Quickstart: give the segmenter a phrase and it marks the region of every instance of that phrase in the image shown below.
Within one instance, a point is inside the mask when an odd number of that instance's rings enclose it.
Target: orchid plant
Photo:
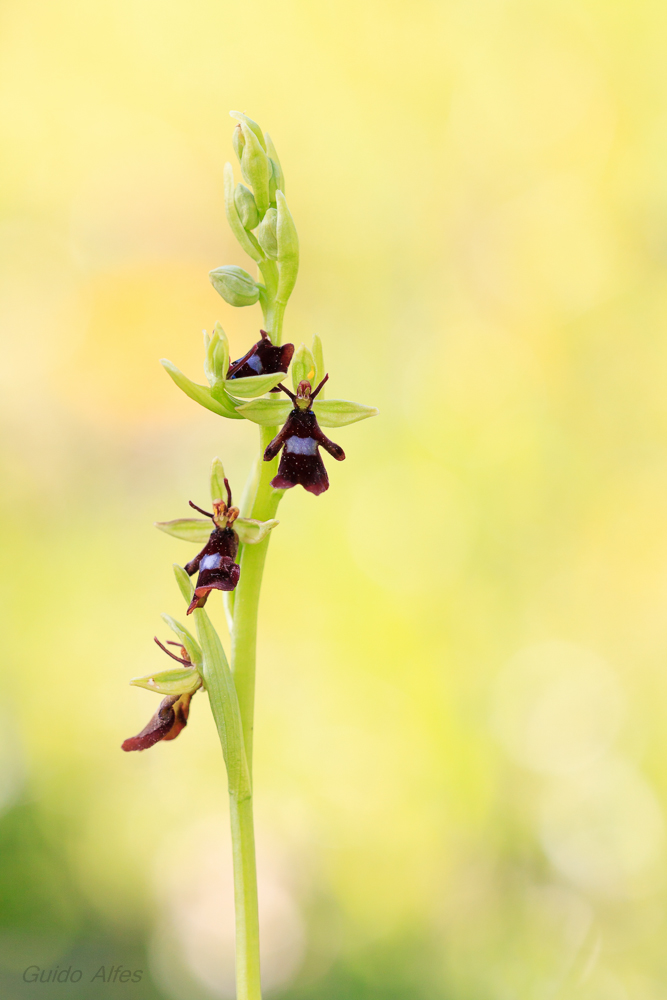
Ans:
[[[162,617],[177,638],[169,642],[178,652],[155,640],[176,664],[169,669],[130,682],[163,695],[160,707],[144,729],[123,743],[124,751],[143,751],[162,741],[172,741],[187,724],[191,700],[199,689],[207,693],[218,732],[228,776],[235,895],[237,1000],[261,1000],[258,911],[253,815],[252,764],[256,645],[259,597],[265,560],[278,506],[286,491],[298,485],[317,496],[330,487],[320,447],[339,462],[346,458],[343,449],[324,434],[321,427],[339,428],[377,414],[377,409],[342,399],[325,399],[326,373],[321,339],[314,335],[310,348],[283,342],[284,313],[298,274],[299,256],[298,235],[286,200],[283,172],[271,137],[243,113],[230,112],[236,123],[232,141],[245,183],[235,183],[233,167],[227,162],[224,173],[226,216],[239,245],[257,265],[257,277],[232,264],[210,271],[210,281],[225,301],[236,308],[260,304],[264,319],[259,338],[241,358],[230,363],[228,340],[219,322],[204,338],[204,369],[208,385],[193,382],[167,359],[161,362],[176,385],[196,402],[224,419],[251,421],[259,426],[260,445],[238,507],[233,505],[231,488],[219,458],[212,461],[210,512],[189,501],[203,518],[188,517],[157,523],[158,529],[202,549],[182,567],[174,566],[176,581],[194,622],[197,637],[169,614]],[[232,644],[229,658],[205,608],[209,596],[221,590]],[[292,389],[283,384],[290,373]]]

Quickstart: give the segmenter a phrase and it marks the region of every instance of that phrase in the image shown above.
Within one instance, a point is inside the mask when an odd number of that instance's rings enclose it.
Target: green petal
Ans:
[[[279,522],[277,519],[270,519],[266,521],[261,521],[253,519],[239,517],[233,523],[233,528],[237,533],[241,542],[246,543],[255,544],[263,540],[266,536]]]
[[[317,398],[312,406],[320,424],[325,427],[341,427],[378,414],[378,409],[353,402],[339,399],[331,400],[321,400]]]
[[[207,542],[213,530],[213,526],[211,521],[197,518],[184,518],[163,522],[155,522],[155,526],[160,530],[169,535],[190,542],[201,544]]]
[[[286,378],[286,374],[282,372],[267,374],[232,379],[227,381],[226,385],[233,394],[243,398],[247,398],[260,396],[269,391]]]
[[[238,420],[238,415],[231,400],[225,399],[224,403],[213,397],[209,388],[193,382],[186,376],[172,363],[166,359],[161,359],[161,363],[174,382],[187,396],[218,415]]]
[[[267,148],[265,139],[260,126],[252,119],[243,113],[236,111],[230,111],[229,113],[231,117],[240,123],[245,123],[253,132],[259,141],[264,151]]]
[[[202,680],[198,670],[194,668],[180,667],[180,668],[166,671],[138,678],[134,678],[130,681],[131,685],[141,687],[165,695],[179,695],[187,693],[194,693],[202,684]]]
[[[247,419],[264,426],[272,426],[284,423],[292,407],[290,400],[274,399],[257,399],[236,408],[238,414]]]

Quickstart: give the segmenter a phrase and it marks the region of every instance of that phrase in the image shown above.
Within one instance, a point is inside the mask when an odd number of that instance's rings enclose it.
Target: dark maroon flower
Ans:
[[[261,330],[261,340],[255,344],[243,357],[231,363],[226,376],[228,380],[287,371],[294,352],[294,344],[285,344],[281,346],[274,346],[266,332]]]
[[[167,741],[175,739],[187,723],[192,693],[180,695],[170,696],[163,699],[158,710],[141,732],[137,735],[124,741],[121,748],[126,752],[146,750],[161,740]]]
[[[232,591],[237,585],[240,574],[240,568],[236,562],[239,540],[237,533],[231,526],[238,516],[238,508],[232,506],[231,492],[227,479],[225,479],[228,501],[217,500],[213,503],[214,513],[210,514],[190,502],[192,507],[213,520],[214,528],[205,546],[198,555],[185,566],[186,573],[191,576],[198,571],[198,577],[193,598],[186,612],[189,616],[196,608],[203,608],[211,590]]]
[[[267,447],[264,454],[264,461],[271,461],[283,449],[278,472],[271,482],[275,489],[288,489],[298,484],[317,496],[328,489],[329,482],[326,470],[319,452],[320,445],[339,462],[345,458],[344,450],[325,436],[312,409],[313,401],[327,380],[327,374],[313,393],[310,381],[301,380],[295,396],[283,384],[279,387],[294,401],[295,406],[289,414],[285,425]]]

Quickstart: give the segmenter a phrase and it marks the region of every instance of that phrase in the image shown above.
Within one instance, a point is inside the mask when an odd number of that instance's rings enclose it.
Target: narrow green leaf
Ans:
[[[160,616],[176,635],[181,643],[186,649],[193,664],[198,667],[201,665],[202,655],[200,647],[190,632],[179,622],[169,615],[164,613]]]
[[[255,397],[260,396],[269,391],[286,378],[285,372],[273,373],[232,379],[227,381],[226,385],[230,392],[237,396],[244,398]]]
[[[213,398],[210,388],[193,382],[178,369],[173,363],[166,359],[161,359],[161,364],[175,383],[187,396],[218,415],[233,419],[238,419],[238,415],[231,401],[222,402],[218,399]]]
[[[266,521],[261,521],[253,519],[238,517],[232,526],[239,536],[239,540],[244,543],[255,544],[263,540],[266,536],[274,527],[278,525],[279,521],[275,519],[270,519]]]
[[[234,197],[234,175],[231,163],[226,163],[224,170],[224,184],[225,206],[228,223],[232,231],[244,251],[258,264],[264,260],[264,255],[255,237],[246,231],[239,216]]]
[[[189,605],[194,594],[194,587],[187,573],[183,567],[177,564],[173,564],[173,568],[177,584],[187,605]]]
[[[209,538],[213,529],[212,521],[196,518],[183,518],[164,522],[156,522],[154,523],[157,528],[170,536],[194,543],[201,544],[205,543]]]
[[[229,793],[240,801],[251,796],[251,786],[244,746],[242,725],[235,684],[220,639],[204,609],[196,609],[193,613],[196,620],[198,635],[203,655],[202,672],[220,739],[228,775]]]
[[[130,679],[130,685],[141,687],[165,695],[178,695],[195,692],[203,684],[198,670],[193,667],[182,667],[166,671],[143,677]]]
[[[264,426],[283,425],[292,407],[290,400],[274,399],[257,399],[236,408],[238,414],[247,419]]]
[[[346,400],[321,400],[317,398],[312,406],[320,424],[325,427],[341,427],[378,414],[378,409]]]

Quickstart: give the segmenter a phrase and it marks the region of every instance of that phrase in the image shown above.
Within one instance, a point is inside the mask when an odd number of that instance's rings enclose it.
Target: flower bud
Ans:
[[[235,111],[230,111],[230,116],[239,122],[239,126],[245,124],[255,135],[262,149],[266,150],[267,148],[264,136],[260,127],[255,121],[243,113]]]
[[[277,227],[277,211],[273,208],[269,208],[259,226],[257,233],[258,242],[266,255],[271,259],[275,260],[278,256]]]
[[[213,270],[208,274],[211,282],[218,293],[232,306],[242,307],[255,304],[259,298],[260,286],[244,269],[233,265],[227,265]]]
[[[245,122],[241,122],[241,126],[245,140],[241,158],[241,169],[244,179],[253,189],[256,203],[261,218],[269,207],[269,181],[271,170],[269,160],[258,138]]]
[[[271,174],[269,180],[269,195],[271,206],[276,206],[276,191],[279,190],[284,191],[284,180],[280,166],[271,158],[269,158],[269,162],[271,169]]]
[[[245,139],[240,124],[237,124],[233,131],[232,142],[235,153],[240,163],[245,143]]]
[[[240,183],[235,187],[234,198],[236,207],[243,226],[247,230],[252,230],[256,228],[259,223],[259,215],[254,197],[251,191],[244,185]]]

